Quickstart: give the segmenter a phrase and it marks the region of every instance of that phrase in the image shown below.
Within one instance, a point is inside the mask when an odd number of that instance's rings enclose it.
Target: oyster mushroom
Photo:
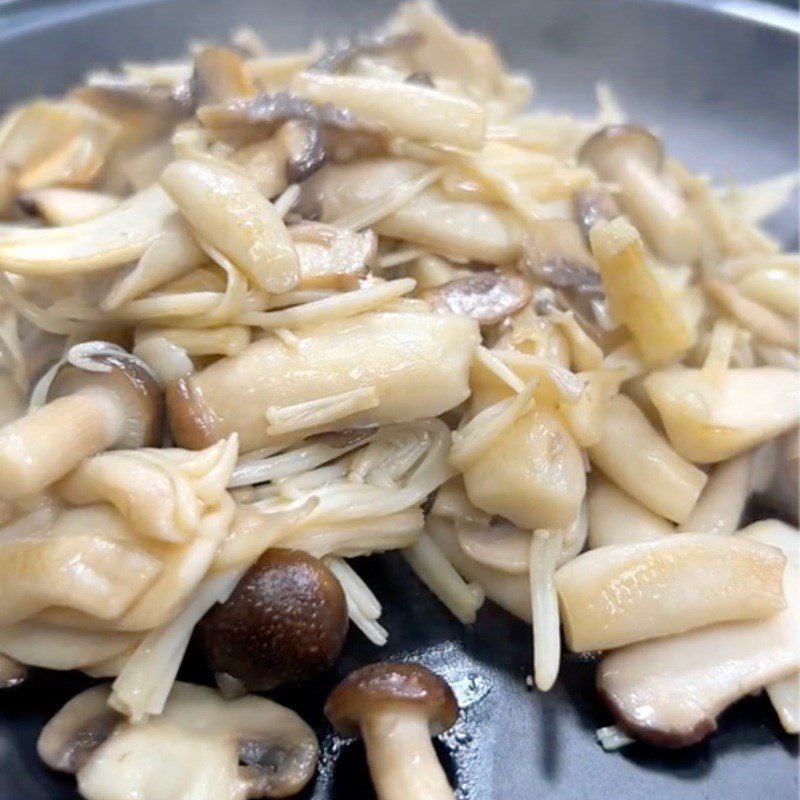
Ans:
[[[671,188],[661,175],[664,158],[662,144],[656,136],[636,125],[626,124],[606,127],[591,136],[583,145],[578,156],[581,161],[590,165],[602,179],[613,183],[620,187],[622,205],[638,227],[642,229],[659,256],[671,262],[692,262],[700,255],[701,231],[682,196]]]
[[[266,691],[286,683],[305,681],[330,668],[336,661],[342,649],[348,627],[348,616],[344,593],[336,577],[324,563],[302,551],[283,549],[268,549],[242,578],[228,599],[208,612],[200,625],[206,654],[223,691],[242,689],[250,691]]]
[[[658,410],[671,444],[683,457],[698,463],[712,463],[725,460],[744,452],[796,426],[800,417],[800,375],[794,370],[778,367],[730,368],[719,374],[714,370],[677,368],[655,371],[645,378],[644,385],[648,395]]]
[[[134,448],[160,444],[162,417],[162,397],[156,381],[138,359],[115,346],[93,341],[71,349],[68,362],[61,365],[49,387],[46,404],[0,429],[0,498],[15,499],[41,491],[66,474],[84,459],[110,448]]]
[[[565,640],[572,650],[581,652],[614,648],[635,642],[669,635],[720,622],[766,618],[785,608],[782,580],[786,559],[779,550],[748,538],[688,533],[661,537],[651,541],[603,547],[584,553],[561,567],[555,577],[563,619]]]
[[[276,441],[263,422],[267,408],[288,406],[330,398],[333,402],[343,393],[374,386],[378,405],[338,419],[332,410],[329,422],[292,434],[298,438],[332,429],[405,421],[436,416],[462,403],[469,395],[468,372],[479,334],[475,321],[462,317],[424,313],[382,313],[365,313],[346,320],[326,322],[300,331],[296,348],[288,348],[275,336],[251,343],[241,354],[220,360],[204,370],[167,386],[167,407],[173,434],[178,445],[195,449],[206,446],[234,431],[239,433],[241,453],[256,449]]]
[[[123,794],[142,800],[173,800],[179,797],[213,798],[217,800],[243,800],[262,797],[283,798],[299,792],[313,776],[319,754],[314,732],[296,713],[264,698],[249,696],[231,700],[223,700],[211,689],[179,682],[174,685],[163,714],[135,726],[108,706],[109,687],[101,684],[71,699],[46,725],[38,741],[38,753],[47,766],[60,771],[76,774],[80,793],[88,800],[118,800]]]
[[[728,541],[740,540],[780,548],[788,558],[782,586],[788,603],[786,609],[766,619],[715,625],[679,635],[626,647],[603,658],[598,669],[598,689],[625,731],[637,737],[661,746],[676,747],[694,744],[716,729],[716,717],[729,705],[750,693],[796,674],[800,666],[800,533],[775,519],[752,525]]]
[[[482,325],[495,325],[525,306],[530,300],[532,296],[531,288],[522,277],[508,273],[483,272],[464,278],[459,278],[432,289],[425,290],[420,296],[430,304],[435,311],[441,311],[468,316],[476,320]]]
[[[348,736],[361,736],[364,740],[371,777],[379,800],[453,800],[454,794],[431,743],[431,738],[453,726],[458,713],[458,706],[452,691],[445,681],[421,665],[385,662],[366,666],[352,672],[331,692],[325,705],[325,714],[337,731]]]

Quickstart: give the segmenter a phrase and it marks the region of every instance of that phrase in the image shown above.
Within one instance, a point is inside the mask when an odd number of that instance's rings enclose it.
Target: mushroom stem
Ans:
[[[563,533],[558,530],[536,530],[531,537],[529,553],[529,574],[531,597],[531,610],[533,641],[533,661],[535,686],[541,691],[549,691],[554,684],[558,674],[560,663],[560,622],[557,593],[554,580],[554,576],[563,540]]]
[[[361,731],[365,744],[370,773],[379,800],[454,800],[454,793],[439,762],[431,741],[429,723],[425,715],[411,710],[377,712],[366,716],[361,721]]]
[[[614,178],[625,194],[627,207],[637,224],[643,228],[658,254],[670,261],[681,262],[692,262],[698,255],[700,243],[700,230],[694,219],[689,215],[685,202],[647,165],[632,158],[619,159]]]
[[[57,399],[0,429],[0,499],[13,500],[39,492],[66,474],[81,461],[110,447],[120,436],[125,422],[119,408],[106,393],[93,389]]]

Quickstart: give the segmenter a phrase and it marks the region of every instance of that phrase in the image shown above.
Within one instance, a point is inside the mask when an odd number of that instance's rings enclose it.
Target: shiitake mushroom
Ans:
[[[266,551],[241,579],[228,599],[210,610],[201,623],[201,635],[207,657],[223,693],[231,694],[243,691],[268,691],[282,684],[303,682],[330,668],[336,661],[342,649],[348,627],[348,616],[344,593],[336,577],[323,562],[302,551],[275,548]]]

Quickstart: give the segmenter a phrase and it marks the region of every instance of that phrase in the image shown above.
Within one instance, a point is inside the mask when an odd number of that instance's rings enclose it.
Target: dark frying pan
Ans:
[[[361,560],[356,566],[383,602],[390,643],[380,651],[353,631],[337,674],[311,688],[278,696],[318,727],[323,753],[319,775],[305,798],[372,798],[361,745],[337,743],[320,714],[322,700],[338,676],[361,664],[381,658],[418,658],[452,682],[464,710],[456,726],[438,746],[463,800],[528,800],[532,798],[614,800],[788,800],[797,796],[797,739],[784,735],[764,697],[746,699],[723,716],[718,733],[703,743],[680,751],[662,751],[636,744],[617,754],[605,754],[594,741],[593,730],[612,721],[595,696],[593,664],[567,656],[556,689],[545,695],[529,692],[524,681],[530,669],[530,629],[488,604],[473,627],[463,628],[431,597],[397,556]],[[610,80],[633,118],[661,129],[671,153],[719,179],[750,180],[797,168],[798,108],[798,19],[792,12],[746,0],[687,0],[683,3],[642,0],[452,0],[444,6],[463,25],[491,34],[513,67],[533,71],[540,87],[539,106],[589,113],[595,80]],[[276,48],[297,46],[316,36],[329,38],[376,25],[391,9],[391,0],[81,0],[7,0],[0,5],[0,105],[37,93],[60,92],[92,67],[112,67],[122,58],[142,60],[178,55],[188,38],[223,38],[232,28],[247,23],[259,29]],[[88,681],[70,674],[38,673],[23,687],[0,695],[0,800],[65,800],[76,797],[72,781],[48,773],[35,758],[35,740],[43,723]],[[771,229],[790,247],[797,247],[797,203],[775,218]],[[201,659],[190,653],[183,677],[207,681]]]

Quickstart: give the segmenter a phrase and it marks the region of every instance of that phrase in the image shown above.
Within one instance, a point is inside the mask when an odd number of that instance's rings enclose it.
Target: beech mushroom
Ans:
[[[648,542],[602,547],[582,554],[559,568],[555,577],[563,619],[565,640],[571,649],[579,652],[614,648],[635,642],[677,633],[719,622],[763,618],[777,613],[785,607],[782,579],[786,559],[779,550],[747,538],[688,533],[662,537]]]
[[[783,587],[788,607],[766,619],[715,625],[675,636],[632,645],[605,656],[599,665],[597,681],[599,690],[625,732],[661,746],[676,747],[693,744],[715,730],[717,715],[734,702],[752,692],[797,674],[800,664],[800,533],[781,522],[771,520],[754,524],[735,537],[718,539],[722,541],[749,541],[782,549],[788,559],[783,579]]]
[[[209,611],[201,624],[206,653],[223,691],[241,688],[250,691],[266,691],[283,684],[307,680],[328,669],[335,663],[342,649],[348,627],[348,617],[344,593],[336,577],[324,563],[302,551],[282,549],[268,549],[243,577],[227,600]]]
[[[627,124],[605,127],[586,140],[579,153],[579,159],[593,168],[602,179],[620,186],[622,204],[637,226],[642,229],[658,254],[666,260],[676,262],[692,262],[700,255],[701,233],[698,223],[693,219],[684,199],[666,183],[661,174],[664,158],[662,145],[658,138],[639,126]]]
[[[90,342],[71,349],[69,360],[59,368],[49,387],[46,404],[0,429],[0,498],[12,500],[41,491],[66,474],[84,459],[110,448],[134,448],[161,443],[162,401],[159,385],[139,360],[116,346],[101,342]]]
[[[292,434],[297,438],[331,429],[398,422],[436,416],[462,403],[469,395],[468,373],[479,331],[474,321],[453,315],[384,312],[362,314],[352,318],[328,322],[299,331],[296,346],[289,348],[278,337],[268,337],[252,343],[240,354],[220,360],[200,372],[171,384],[167,390],[168,413],[174,438],[180,446],[197,449],[237,431],[242,453],[268,445],[276,439],[269,431],[264,417],[269,407],[307,408],[303,404],[312,401],[322,408],[315,418],[320,423]],[[353,413],[349,400],[358,400],[351,392],[373,389],[368,407]]]
[[[76,775],[80,794],[88,800],[117,800],[124,795],[142,800],[174,800],[178,798],[213,798],[217,800],[245,800],[249,798],[283,798],[299,792],[310,780],[317,764],[318,746],[314,732],[296,713],[264,698],[249,696],[226,701],[209,688],[176,682],[162,715],[135,726],[108,706],[109,686],[95,686],[69,701],[43,729],[38,742],[38,753],[48,767]]]
[[[364,740],[371,777],[379,800],[453,800],[455,795],[437,758],[430,739],[451,727],[458,716],[458,706],[452,691],[445,681],[423,666],[416,664],[384,662],[365,666],[349,674],[330,694],[325,706],[325,715],[338,732],[347,736],[361,736]]]
[[[471,317],[483,325],[495,325],[525,306],[530,301],[532,294],[530,286],[522,277],[512,274],[491,272],[487,271],[463,278],[456,279],[422,293],[421,298],[427,301],[435,311],[442,311]]]

